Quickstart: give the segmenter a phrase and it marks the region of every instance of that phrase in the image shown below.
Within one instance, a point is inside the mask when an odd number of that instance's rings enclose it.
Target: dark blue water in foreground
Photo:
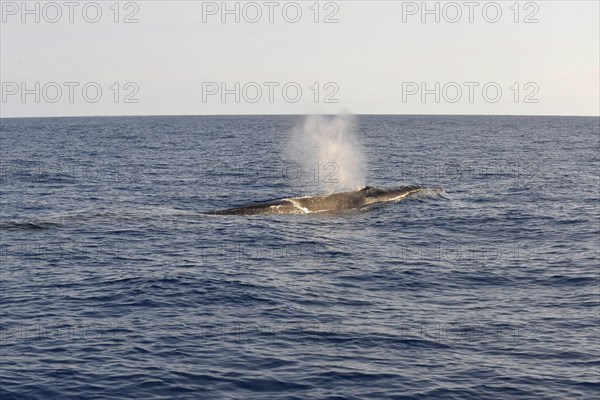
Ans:
[[[305,193],[316,172],[283,161],[280,150],[291,130],[303,122],[303,117],[158,117],[2,119],[1,130],[1,398],[95,398],[285,399],[442,398],[447,399],[596,398],[600,392],[599,283],[599,118],[559,117],[360,116],[357,120],[369,162],[367,184],[375,186],[422,184],[444,187],[448,198],[413,199],[364,212],[256,217],[206,216],[205,211]]]

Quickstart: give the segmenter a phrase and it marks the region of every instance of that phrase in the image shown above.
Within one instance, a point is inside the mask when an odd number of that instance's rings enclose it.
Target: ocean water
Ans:
[[[239,217],[206,215],[208,211],[267,200],[338,189],[336,164],[302,164],[287,160],[289,137],[306,123],[303,116],[39,118],[1,120],[1,249],[0,394],[2,399],[103,398],[188,399],[429,399],[598,398],[600,393],[599,156],[599,118],[588,117],[466,116],[356,116],[356,133],[363,150],[365,183],[372,186],[422,185],[443,187],[447,196],[410,199],[363,212]]]

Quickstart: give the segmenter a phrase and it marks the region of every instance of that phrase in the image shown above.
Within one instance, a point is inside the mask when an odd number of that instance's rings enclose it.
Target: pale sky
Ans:
[[[0,64],[2,87],[1,116],[152,115],[274,114],[302,114],[350,112],[360,114],[600,115],[599,1],[552,1],[442,2],[428,1],[425,7],[433,12],[426,14],[421,1],[320,1],[285,1],[227,2],[231,14],[223,13],[222,2],[182,1],[139,1],[115,4],[115,0],[91,2],[28,2],[24,11],[21,1],[2,1]]]

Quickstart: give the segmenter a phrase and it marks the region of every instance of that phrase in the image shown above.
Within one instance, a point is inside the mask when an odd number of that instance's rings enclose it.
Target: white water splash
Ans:
[[[296,163],[302,173],[301,186],[307,191],[319,190],[329,192],[358,189],[365,186],[366,176],[366,159],[363,148],[357,137],[356,123],[353,116],[344,114],[333,117],[317,115],[307,117],[303,124],[292,131],[285,151],[288,161]]]

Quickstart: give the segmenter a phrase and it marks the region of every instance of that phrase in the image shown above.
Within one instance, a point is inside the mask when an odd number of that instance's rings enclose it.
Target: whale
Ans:
[[[404,186],[388,188],[366,186],[359,190],[320,195],[286,198],[219,210],[208,213],[214,215],[266,215],[289,214],[303,214],[362,210],[379,205],[392,202],[398,202],[421,193],[431,193],[439,195],[444,194],[443,189],[420,186]]]

